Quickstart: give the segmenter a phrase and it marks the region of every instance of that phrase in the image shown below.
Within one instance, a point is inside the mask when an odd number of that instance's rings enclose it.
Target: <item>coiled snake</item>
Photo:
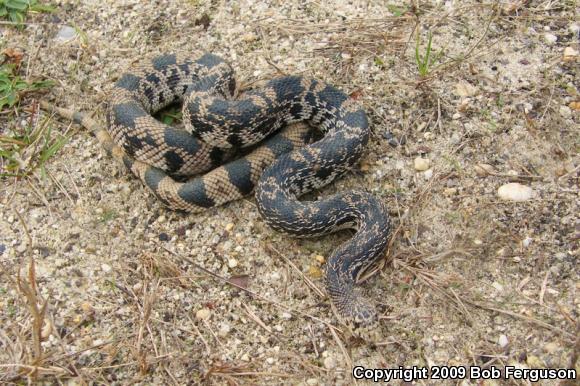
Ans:
[[[327,262],[325,272],[325,285],[338,317],[356,332],[371,329],[377,321],[377,314],[374,307],[355,286],[361,275],[380,258],[386,247],[390,232],[390,222],[386,207],[379,199],[367,193],[355,192],[334,195],[317,201],[301,201],[297,198],[309,191],[322,187],[349,170],[359,159],[369,138],[369,129],[366,114],[356,101],[334,87],[319,81],[298,76],[285,76],[271,80],[264,87],[247,91],[234,100],[235,81],[231,67],[220,58],[212,54],[202,54],[193,58],[178,54],[165,54],[140,62],[120,78],[113,87],[107,113],[108,129],[104,130],[95,122],[83,114],[43,104],[49,108],[84,125],[93,131],[108,152],[120,160],[164,203],[174,209],[196,212],[240,198],[255,189],[257,207],[266,222],[274,229],[300,237],[314,237],[349,228],[357,229],[354,236],[335,250]],[[177,101],[183,101],[183,119],[187,130],[179,130],[163,124],[150,115]],[[244,157],[230,162],[203,175],[180,182],[179,177],[202,173],[224,162],[235,150],[251,146],[265,139],[262,144]],[[305,145],[312,140],[309,128],[300,121],[319,128],[323,134],[322,138]]]

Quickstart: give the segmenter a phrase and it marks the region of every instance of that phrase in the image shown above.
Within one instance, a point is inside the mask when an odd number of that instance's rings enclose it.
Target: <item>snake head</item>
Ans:
[[[359,288],[355,288],[353,281],[333,280],[327,281],[327,287],[335,313],[340,321],[349,329],[354,336],[360,337],[366,340],[375,340],[375,334],[378,330],[378,314],[374,305],[367,299]]]

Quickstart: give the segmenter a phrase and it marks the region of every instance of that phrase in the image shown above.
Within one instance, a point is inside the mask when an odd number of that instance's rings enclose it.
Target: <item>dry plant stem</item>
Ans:
[[[41,333],[46,313],[46,308],[48,304],[48,300],[43,300],[38,294],[36,286],[35,265],[32,253],[32,248],[33,242],[27,226],[19,212],[14,210],[26,235],[28,243],[27,251],[29,258],[29,264],[27,277],[27,281],[23,280],[20,275],[20,268],[18,271],[17,279],[18,289],[23,293],[26,298],[29,311],[32,317],[32,337],[34,353],[32,358],[30,358],[30,363],[41,365],[44,359],[41,346]],[[34,377],[35,370],[29,375]]]
[[[203,272],[212,277],[224,283],[232,286],[256,298],[271,304],[288,312],[298,314],[324,324],[333,329],[342,332],[341,329],[317,317],[289,307],[267,298],[253,291],[247,289],[205,268],[197,264],[192,260],[161,245],[161,248],[185,261],[190,264],[196,269]]]

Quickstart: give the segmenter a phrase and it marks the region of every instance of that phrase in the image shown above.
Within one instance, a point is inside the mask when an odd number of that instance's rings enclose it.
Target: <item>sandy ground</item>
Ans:
[[[348,233],[315,240],[296,240],[269,229],[260,218],[252,197],[194,216],[167,211],[123,166],[106,157],[93,136],[64,119],[49,117],[53,135],[70,134],[70,142],[29,177],[1,179],[0,194],[0,381],[22,383],[37,380],[59,383],[260,384],[352,384],[351,367],[462,366],[578,369],[578,317],[580,312],[578,258],[579,221],[578,4],[574,1],[443,1],[402,3],[374,1],[165,1],[111,0],[107,1],[53,1],[57,13],[32,15],[23,30],[0,24],[0,47],[20,50],[24,55],[22,71],[29,79],[44,78],[57,82],[47,93],[27,96],[16,111],[0,115],[0,135],[11,137],[26,124],[39,124],[47,114],[35,111],[38,98],[91,113],[102,123],[108,88],[128,66],[143,55],[166,51],[215,52],[231,62],[245,88],[281,73],[311,75],[338,86],[362,101],[372,122],[373,138],[359,168],[312,197],[355,188],[372,192],[388,202],[396,229],[382,269],[363,286],[383,314],[375,342],[353,338],[333,315],[320,277],[323,260]],[[498,197],[500,186],[515,182],[530,188],[520,202]],[[432,38],[431,66],[420,76],[415,56],[418,35],[420,53],[424,55],[430,31]],[[460,376],[446,384],[530,384],[525,380],[478,380]],[[76,29],[68,40],[66,26]]]

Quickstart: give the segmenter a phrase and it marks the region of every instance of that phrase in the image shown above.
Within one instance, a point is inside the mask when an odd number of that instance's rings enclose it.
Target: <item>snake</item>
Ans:
[[[317,237],[346,229],[354,229],[353,236],[336,248],[326,260],[324,281],[332,308],[340,321],[360,336],[376,328],[380,315],[359,286],[362,276],[379,262],[387,248],[391,232],[391,223],[386,204],[374,195],[360,191],[349,191],[311,201],[300,199],[304,194],[323,187],[352,169],[362,156],[370,137],[369,120],[359,101],[333,86],[317,79],[295,75],[273,77],[262,86],[245,90],[237,95],[234,70],[223,58],[211,53],[165,53],[138,60],[112,86],[106,110],[106,128],[84,113],[43,102],[43,106],[90,129],[108,153],[123,163],[163,203],[172,209],[195,213],[241,198],[254,191],[258,211],[266,223],[274,229],[298,237]],[[182,105],[183,128],[175,128],[156,119],[153,114],[177,102]]]

